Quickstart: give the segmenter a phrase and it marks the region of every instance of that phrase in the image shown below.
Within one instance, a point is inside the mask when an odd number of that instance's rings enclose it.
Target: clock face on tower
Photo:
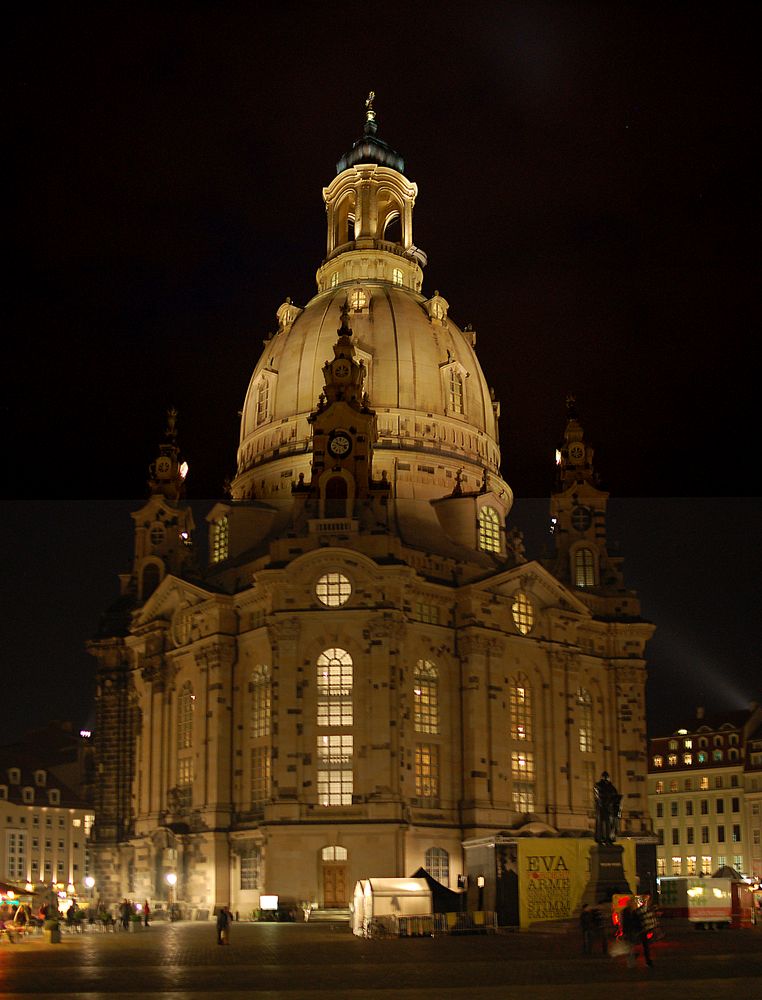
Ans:
[[[584,446],[579,442],[574,442],[569,447],[569,457],[572,462],[580,462],[584,457]]]
[[[334,457],[341,458],[345,457],[350,453],[352,445],[350,437],[345,432],[335,432],[331,437],[328,443],[328,450]]]
[[[348,378],[350,373],[350,367],[349,362],[344,359],[340,359],[335,361],[332,367],[333,377],[339,380],[344,380]]]
[[[171,460],[165,456],[161,456],[156,463],[156,471],[158,475],[163,476],[168,475],[171,470]]]

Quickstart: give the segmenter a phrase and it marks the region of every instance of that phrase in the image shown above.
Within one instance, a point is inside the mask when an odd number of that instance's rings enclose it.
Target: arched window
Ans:
[[[463,378],[460,372],[453,368],[451,368],[449,378],[449,405],[452,412],[460,414],[464,414],[463,383]]]
[[[500,521],[498,513],[495,509],[489,506],[485,506],[480,509],[478,517],[478,536],[479,548],[485,551],[500,552]]]
[[[584,753],[592,753],[594,748],[593,719],[593,708],[591,695],[586,689],[580,688],[577,692],[576,700],[577,704],[579,750]]]
[[[439,729],[438,674],[434,664],[427,660],[418,660],[414,670],[414,726],[416,732],[438,734]]]
[[[250,737],[254,739],[270,735],[271,729],[271,680],[268,665],[258,664],[251,673],[250,688],[251,697],[250,704]]]
[[[402,270],[398,268],[394,268],[392,271],[392,281],[393,285],[401,287],[403,284],[403,274]]]
[[[574,555],[574,576],[575,586],[581,588],[595,586],[595,560],[593,551],[588,548],[579,548]]]
[[[325,487],[325,516],[328,518],[341,518],[347,516],[347,484],[343,477],[339,476],[332,476],[327,481]]]
[[[333,647],[323,651],[317,658],[317,792],[319,804],[326,806],[351,804],[353,791],[353,735],[347,731],[353,724],[353,663],[350,654],[344,649]]]
[[[513,596],[512,613],[514,623],[517,629],[521,634],[526,635],[530,632],[533,625],[533,608],[530,600],[526,593],[522,591],[517,591]]]
[[[441,848],[436,847],[432,847],[427,849],[425,853],[424,866],[425,870],[435,879],[449,888],[449,855],[447,851]]]
[[[533,718],[531,689],[524,675],[520,674],[515,678],[511,678],[509,693],[509,703],[510,719],[509,726],[511,739],[517,741],[533,741]]]

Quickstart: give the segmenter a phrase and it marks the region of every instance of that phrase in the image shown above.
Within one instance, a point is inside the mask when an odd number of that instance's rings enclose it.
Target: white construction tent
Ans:
[[[355,886],[353,900],[352,929],[354,934],[360,936],[369,936],[374,926],[386,927],[390,933],[395,933],[401,920],[407,924],[407,918],[426,917],[433,919],[433,899],[431,889],[424,878],[402,877],[398,878],[370,878],[358,881]]]

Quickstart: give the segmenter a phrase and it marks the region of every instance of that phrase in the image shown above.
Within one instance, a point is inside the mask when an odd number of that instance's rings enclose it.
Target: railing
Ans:
[[[497,914],[493,911],[469,911],[467,912],[457,912],[439,913],[434,915],[436,935],[447,934],[456,934],[497,933]]]

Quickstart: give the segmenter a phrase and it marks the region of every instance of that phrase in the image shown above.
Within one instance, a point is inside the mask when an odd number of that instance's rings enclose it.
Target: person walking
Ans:
[[[229,926],[232,919],[229,906],[225,905],[220,908],[217,915],[217,941],[218,945],[229,944]]]
[[[627,905],[622,913],[622,926],[623,936],[629,947],[626,960],[628,968],[632,968],[636,965],[637,957],[637,947],[639,943],[642,947],[645,965],[650,968],[653,964],[650,955],[650,949],[644,927],[642,909],[638,904],[637,898],[633,896],[628,899]]]
[[[144,902],[143,910],[144,918],[144,925],[146,928],[149,927],[149,920],[151,911],[147,898]]]
[[[120,906],[120,918],[122,927],[125,931],[129,930],[129,925],[132,912],[132,903],[125,898]]]

